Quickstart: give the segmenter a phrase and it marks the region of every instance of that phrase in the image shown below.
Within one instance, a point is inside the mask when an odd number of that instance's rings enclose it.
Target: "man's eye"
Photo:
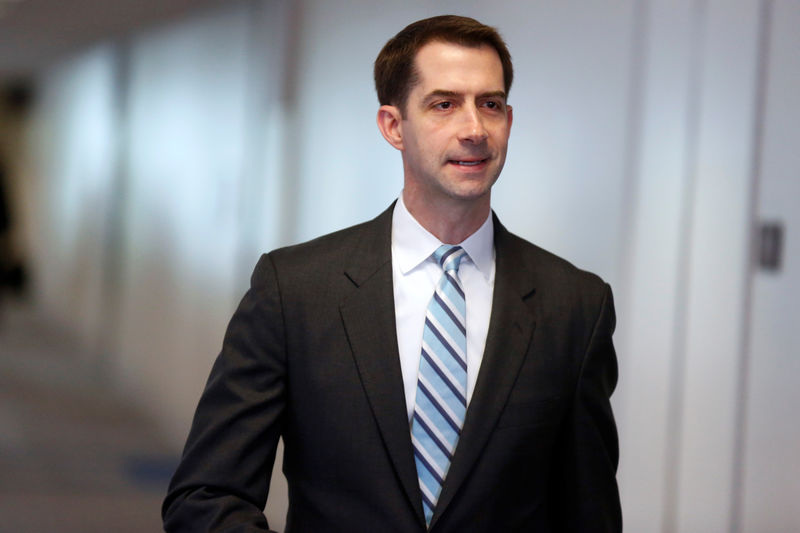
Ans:
[[[445,110],[451,108],[452,104],[451,102],[445,101],[446,102],[441,102],[436,105],[437,108],[440,109]]]
[[[500,105],[498,102],[494,101],[488,101],[484,104],[490,109],[500,109]]]

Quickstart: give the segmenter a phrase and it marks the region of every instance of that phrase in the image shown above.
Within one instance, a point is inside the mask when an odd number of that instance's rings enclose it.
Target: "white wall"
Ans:
[[[644,66],[641,72],[641,124],[638,139],[639,154],[635,160],[635,202],[627,207],[631,210],[626,275],[625,297],[618,301],[619,328],[616,339],[620,358],[620,385],[616,402],[621,445],[619,479],[628,531],[661,532],[665,520],[673,515],[664,511],[669,498],[674,496],[674,487],[667,487],[671,473],[670,455],[675,421],[670,425],[673,361],[681,352],[676,336],[680,319],[679,302],[685,285],[681,257],[691,230],[687,226],[687,190],[691,177],[687,159],[691,150],[690,139],[694,116],[689,113],[696,90],[691,82],[696,53],[692,36],[695,17],[695,1],[650,4],[643,12],[641,24],[646,30],[641,52]]]
[[[64,326],[74,329],[87,346],[87,358],[103,350],[100,332],[103,322],[107,251],[107,223],[113,203],[113,186],[119,123],[116,114],[116,66],[113,46],[99,45],[78,57],[67,60],[44,73],[41,85],[40,104],[34,118],[31,153],[35,169],[22,185],[22,196],[31,202],[22,206],[22,215],[30,232],[31,242],[26,244],[34,258],[33,275],[38,287],[37,297],[43,309],[63,322]]]
[[[108,335],[104,362],[113,377],[161,419],[177,444],[183,440],[193,408],[228,319],[260,251],[310,238],[375,216],[396,197],[402,184],[400,156],[381,139],[374,122],[377,102],[372,85],[372,61],[383,43],[406,23],[433,14],[457,11],[501,28],[514,58],[516,77],[509,100],[516,111],[507,165],[494,193],[494,207],[509,229],[610,280],[617,298],[620,383],[614,401],[621,441],[620,487],[628,532],[715,532],[735,528],[741,410],[741,330],[746,320],[748,263],[762,3],[757,0],[657,0],[472,3],[307,0],[303,2],[242,1],[141,33],[115,47],[98,48],[45,74],[39,139],[40,175],[31,186],[44,193],[30,210],[38,221],[39,297],[49,312],[73,324],[68,308],[77,301],[95,321],[80,319],[85,337]],[[73,282],[75,273],[101,271],[104,264],[118,266],[99,287]],[[80,229],[87,216],[97,225],[110,224],[113,242]],[[93,172],[74,172],[78,153]],[[748,528],[757,528],[757,514],[748,514]]]
[[[240,289],[242,281],[233,279],[238,227],[237,207],[243,167],[247,30],[247,11],[240,8],[212,12],[185,22],[153,30],[135,39],[129,49],[125,131],[127,140],[122,171],[125,184],[122,235],[117,373],[126,388],[167,407],[158,409],[173,427],[186,428],[185,414],[204,383],[202,367],[208,367],[222,338],[222,328],[234,305],[234,289]]]
[[[683,341],[685,348],[681,430],[676,468],[680,471],[677,487],[677,531],[696,532],[727,531],[730,526],[734,465],[735,427],[739,369],[737,364],[740,344],[750,221],[748,197],[752,170],[756,64],[758,37],[758,5],[751,1],[740,0],[735,2],[709,2],[704,15],[706,19],[701,50],[703,63],[700,77],[696,155],[693,171],[692,231],[687,252],[688,269]]]

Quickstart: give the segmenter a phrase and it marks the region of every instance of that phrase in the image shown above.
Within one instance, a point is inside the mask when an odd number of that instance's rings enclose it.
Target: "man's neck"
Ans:
[[[404,189],[403,194],[403,201],[410,214],[428,231],[445,244],[458,244],[462,242],[479,229],[486,220],[490,212],[490,195],[488,194],[483,198],[468,201],[453,199],[432,203],[423,196],[414,194],[412,190]]]

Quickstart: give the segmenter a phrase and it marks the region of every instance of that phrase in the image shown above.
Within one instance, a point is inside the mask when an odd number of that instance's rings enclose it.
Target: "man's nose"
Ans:
[[[462,122],[459,132],[459,140],[477,144],[481,143],[487,139],[488,133],[485,127],[484,122],[479,110],[477,106],[467,106],[463,109]]]

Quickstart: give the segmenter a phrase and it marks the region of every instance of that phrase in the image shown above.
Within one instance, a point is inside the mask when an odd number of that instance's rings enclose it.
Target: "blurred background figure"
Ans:
[[[366,220],[396,198],[403,179],[396,153],[384,143],[375,125],[377,100],[370,84],[375,51],[404,23],[445,12],[467,15],[497,27],[515,55],[514,126],[507,163],[492,198],[508,229],[609,280],[615,293],[620,381],[613,399],[620,437],[619,482],[626,530],[644,533],[775,532],[800,531],[800,426],[795,422],[800,406],[800,279],[797,199],[800,195],[800,4],[794,0],[652,0],[466,3],[448,0],[403,2],[355,0],[114,1],[0,0],[0,87],[23,85],[31,96],[28,112],[0,114],[0,150],[13,231],[12,252],[27,281],[21,299],[4,294],[0,333],[0,523],[10,531],[158,531],[160,502],[227,323],[260,253]],[[269,523],[282,527],[283,501],[270,496]],[[271,495],[286,491],[276,467]]]
[[[11,285],[9,281],[12,259],[10,236],[11,230],[11,217],[5,183],[5,168],[0,158],[0,288],[0,295],[7,285]]]
[[[5,292],[11,292],[20,297],[25,289],[26,270],[14,225],[15,216],[12,210],[12,193],[9,189],[9,184],[12,180],[11,171],[17,168],[20,154],[18,150],[24,121],[30,106],[31,92],[27,85],[12,83],[0,88],[0,121],[3,125],[0,140],[0,307]]]

